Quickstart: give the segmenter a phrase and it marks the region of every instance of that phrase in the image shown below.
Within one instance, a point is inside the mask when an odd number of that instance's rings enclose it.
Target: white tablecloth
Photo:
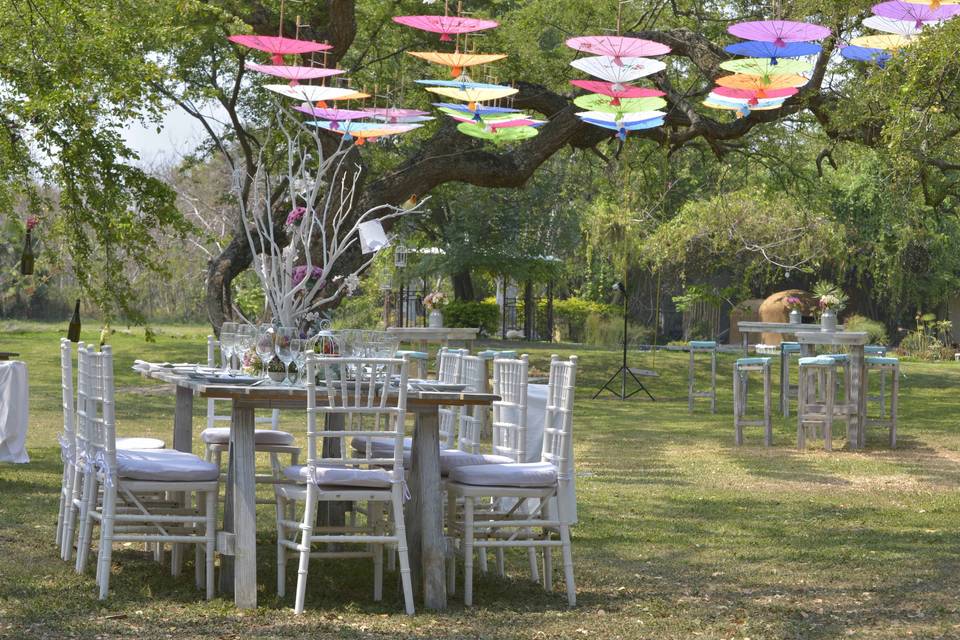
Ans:
[[[25,363],[18,361],[0,362],[0,462],[27,463],[29,459],[25,446],[28,424],[28,412],[29,406],[27,368]]]
[[[548,385],[540,384],[528,384],[527,403],[527,435],[526,442],[527,462],[539,462],[542,454],[543,436],[548,394]],[[572,525],[577,522],[577,508],[575,478],[576,468],[574,462],[572,441],[575,434],[571,434],[568,444],[568,455],[573,473],[569,481],[561,483],[559,494],[564,503]]]

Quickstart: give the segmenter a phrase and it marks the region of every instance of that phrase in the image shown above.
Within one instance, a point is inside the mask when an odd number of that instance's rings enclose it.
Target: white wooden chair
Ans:
[[[273,409],[270,416],[255,417],[255,425],[268,424],[266,429],[255,429],[255,452],[270,454],[271,474],[256,474],[256,483],[273,484],[279,480],[278,474],[281,467],[279,455],[290,455],[290,464],[295,465],[299,462],[300,449],[295,443],[295,437],[288,432],[279,430],[279,409]],[[218,403],[230,408],[230,401],[226,401],[209,398],[207,402],[207,425],[200,435],[205,447],[205,459],[222,468],[222,458],[224,453],[229,451],[229,440],[231,416],[228,412],[217,414]],[[220,352],[219,341],[213,336],[207,336],[207,364],[212,367],[217,365],[216,353]],[[259,499],[256,504],[274,504],[274,499]],[[216,426],[222,423],[226,426]]]
[[[494,454],[506,456],[517,462],[525,462],[527,426],[527,393],[529,364],[527,355],[523,354],[517,359],[495,359],[493,370],[493,393],[501,398],[492,405],[493,416],[492,423],[492,450]]]
[[[106,345],[99,354],[91,347],[79,351],[78,364],[79,375],[77,449],[84,451],[83,494],[80,510],[81,526],[76,565],[77,573],[85,570],[94,522],[100,525],[99,551],[97,561],[97,581],[101,601],[108,595],[113,543],[132,542],[184,544],[197,544],[196,578],[198,587],[205,572],[206,599],[214,596],[213,573],[219,476],[217,467],[192,454],[169,450],[119,450],[116,445],[113,366],[111,348]],[[146,502],[144,495],[166,494],[176,497],[165,503]],[[193,493],[197,499],[197,509],[191,506]],[[205,553],[205,568],[200,562]],[[191,496],[184,501],[177,496]]]
[[[452,384],[461,382],[461,371],[464,352],[459,349],[451,349],[442,346],[438,354],[438,382]],[[458,407],[446,406],[439,408],[439,440],[441,449],[453,449],[456,445],[456,428],[460,412]]]
[[[310,353],[307,357],[307,464],[287,466],[282,472],[294,485],[276,485],[277,501],[278,596],[284,596],[286,562],[292,558],[299,558],[295,613],[303,612],[310,558],[372,558],[374,565],[374,601],[381,601],[383,589],[383,557],[385,545],[397,545],[406,614],[413,615],[414,605],[403,511],[404,482],[403,441],[407,397],[408,361],[404,359],[327,358]],[[364,504],[365,522],[341,527],[319,527],[315,522],[320,501],[344,501]],[[318,402],[315,372],[322,368],[326,382],[325,402]],[[394,441],[389,455],[381,455],[373,442]],[[355,437],[364,439],[364,449],[359,452],[347,441]],[[395,375],[399,385],[393,393],[377,393],[377,389],[388,389]],[[313,550],[316,543],[333,543],[341,549]],[[294,516],[300,502],[304,505],[301,519]],[[359,550],[345,550],[342,545],[361,545]]]
[[[552,585],[552,548],[560,546],[569,606],[575,606],[576,598],[569,528],[570,519],[564,499],[570,489],[573,471],[569,453],[572,434],[572,417],[577,361],[575,356],[565,363],[554,354],[551,364],[541,463],[512,463],[458,467],[451,472],[447,486],[448,498],[448,532],[461,538],[465,572],[464,603],[472,606],[473,549],[520,547],[533,554],[538,547],[544,550],[543,584],[548,591]],[[517,501],[507,512],[476,513],[476,501],[490,498],[501,500],[510,498]],[[532,499],[539,503],[532,509],[525,509],[523,505]],[[462,517],[455,506],[458,500],[463,500]],[[448,580],[454,577],[451,570]]]
[[[62,483],[57,525],[56,540],[63,560],[68,561],[72,558],[75,526],[80,505],[82,480],[82,474],[79,468],[76,441],[76,398],[74,381],[72,344],[66,337],[60,340],[62,408],[63,414],[63,431],[59,437],[63,467]],[[117,449],[162,449],[166,446],[162,440],[154,438],[138,437],[116,438]],[[85,347],[82,341],[78,346],[78,352]]]

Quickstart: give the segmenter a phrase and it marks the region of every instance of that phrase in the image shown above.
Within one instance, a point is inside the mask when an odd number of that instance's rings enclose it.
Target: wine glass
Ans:
[[[234,354],[238,356],[242,364],[243,357],[254,347],[257,335],[257,327],[250,325],[240,325],[236,332],[236,340],[234,350]]]
[[[274,355],[275,330],[272,324],[261,324],[258,328],[255,346],[256,352],[260,359],[262,364],[263,378],[269,378],[269,364]]]
[[[296,371],[296,380],[295,384],[300,384],[304,382],[305,374],[305,363],[308,339],[294,338],[290,343],[290,349],[293,355],[293,361]]]
[[[294,358],[294,354],[292,350],[292,342],[295,338],[299,341],[297,329],[291,327],[277,327],[274,332],[274,351],[277,357],[284,366],[284,375],[283,384],[289,385],[289,366]]]
[[[233,363],[232,359],[237,345],[237,331],[239,327],[237,323],[229,322],[224,322],[221,328],[220,337],[220,346],[222,365],[228,374],[232,375],[233,369]]]

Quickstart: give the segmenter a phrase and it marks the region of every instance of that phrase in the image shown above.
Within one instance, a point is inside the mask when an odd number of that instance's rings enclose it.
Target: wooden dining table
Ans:
[[[239,608],[255,608],[257,604],[256,539],[256,495],[254,433],[256,409],[300,410],[306,416],[306,391],[304,387],[269,384],[256,385],[212,384],[169,369],[140,366],[139,371],[146,377],[173,385],[176,396],[173,431],[173,448],[191,453],[193,440],[193,397],[232,400],[231,424],[229,444],[230,452],[223,526],[217,537],[217,549],[221,556],[220,589],[233,592],[235,605]],[[491,405],[499,397],[489,393],[408,390],[407,410],[415,415],[410,475],[408,479],[411,495],[405,509],[411,569],[415,592],[421,591],[425,608],[432,610],[444,610],[447,604],[445,560],[446,544],[443,531],[441,478],[439,452],[439,406]]]
[[[9,360],[13,358],[19,357],[20,353],[12,352],[0,351],[0,361],[5,361]]]

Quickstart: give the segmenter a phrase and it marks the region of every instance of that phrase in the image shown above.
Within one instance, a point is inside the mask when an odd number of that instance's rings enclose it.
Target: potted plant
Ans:
[[[836,285],[825,281],[819,281],[812,290],[818,301],[817,304],[820,315],[821,331],[837,331],[837,315],[846,305],[848,298]]]
[[[441,291],[435,291],[425,296],[423,303],[425,307],[429,312],[428,321],[428,326],[432,328],[439,328],[443,327],[443,318],[442,309],[447,305],[449,301],[445,293]]]
[[[792,324],[802,324],[802,313],[805,305],[799,297],[793,296],[788,296],[785,300],[786,305],[789,310],[789,322]]]

